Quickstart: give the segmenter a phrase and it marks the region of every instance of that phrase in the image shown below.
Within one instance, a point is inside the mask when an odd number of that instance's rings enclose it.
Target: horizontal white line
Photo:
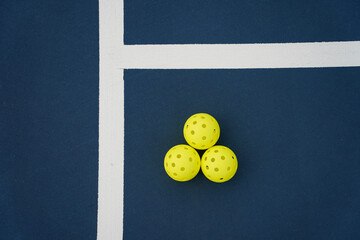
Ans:
[[[285,43],[263,44],[199,44],[177,45],[120,45],[107,51],[108,60],[118,68],[129,69],[230,69],[253,68],[288,68],[341,67],[360,66],[360,41],[350,41],[348,42],[324,42],[302,43]]]

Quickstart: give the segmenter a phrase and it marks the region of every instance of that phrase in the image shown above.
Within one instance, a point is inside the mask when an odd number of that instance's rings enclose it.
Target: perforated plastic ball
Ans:
[[[220,128],[218,123],[215,118],[208,114],[204,113],[199,113],[191,116],[185,123],[183,131],[185,139],[189,145],[197,149],[207,149],[215,145],[218,140],[220,136]]]
[[[235,174],[237,170],[238,166],[238,162],[236,156],[232,150],[224,146],[217,145],[207,150],[203,155],[201,159],[201,169],[206,177],[210,180],[214,182],[220,183],[225,182],[231,179]]]
[[[169,150],[166,155],[164,161],[164,167],[168,175],[173,179],[177,181],[188,181],[195,177],[198,173],[200,169],[200,157],[195,149],[187,145],[176,145]]]

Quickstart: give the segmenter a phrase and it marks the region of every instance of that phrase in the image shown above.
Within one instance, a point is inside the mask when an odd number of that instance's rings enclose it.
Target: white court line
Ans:
[[[99,45],[100,51],[99,55],[100,59],[99,64],[99,159],[98,192],[98,218],[97,239],[102,240],[117,240],[122,239],[123,231],[123,186],[124,152],[124,91],[123,70],[118,68],[111,58],[112,50],[123,44],[123,0],[99,0],[99,34],[100,40]]]
[[[98,219],[97,240],[117,240],[123,238],[124,151],[124,92],[123,69],[226,69],[249,68],[287,68],[360,66],[360,41],[344,42],[300,43],[272,44],[206,44],[200,45],[196,44],[186,45],[124,45],[123,38],[124,31],[123,22],[123,0],[99,0],[99,33],[100,37],[99,94],[99,173],[98,200]]]
[[[112,53],[112,60],[119,68],[130,69],[233,69],[256,68],[301,68],[324,67],[341,67],[360,66],[360,41],[350,41],[348,42],[324,42],[302,43],[250,44],[202,44],[180,45],[130,45],[118,46]]]

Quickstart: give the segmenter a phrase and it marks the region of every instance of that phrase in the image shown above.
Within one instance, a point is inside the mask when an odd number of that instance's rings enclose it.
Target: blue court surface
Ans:
[[[322,69],[226,70],[125,70],[125,168],[124,239],[131,239],[356,239],[360,237],[360,210],[358,206],[360,199],[360,137],[359,133],[360,119],[360,68],[326,68]],[[185,143],[182,133],[183,124],[190,115],[200,112],[210,113],[218,120],[221,128],[220,144],[230,147],[237,154],[239,162],[238,173],[229,182],[218,184],[209,181],[201,173],[192,181],[182,183],[176,182],[169,178],[163,168],[163,157],[169,148],[177,144]]]
[[[123,239],[329,239],[360,239],[360,67],[332,68],[217,70],[124,70],[125,103],[124,202]],[[0,72],[0,240],[54,239],[97,239],[99,139],[99,2],[84,0],[76,1],[15,0],[0,2]],[[360,1],[304,1],[293,3],[286,1],[202,1],[196,0],[170,1],[124,0],[124,44],[248,43],[268,43],[334,41],[360,41]],[[167,176],[163,167],[163,158],[170,147],[184,142],[182,127],[188,117],[197,112],[205,112],[213,115],[220,123],[221,133],[219,143],[230,147],[237,154],[239,161],[238,173],[228,183],[216,184],[209,181],[200,173],[193,181],[182,183],[173,181]]]
[[[125,25],[125,44],[161,44],[214,43],[272,43],[295,42],[342,41],[360,40],[360,2],[355,0],[347,0],[343,1],[335,0],[326,1],[320,0],[291,1],[283,0],[274,1],[260,0],[256,1],[252,0],[214,0],[206,1],[198,0],[164,1],[124,0],[125,15],[124,19]]]
[[[3,1],[0,5],[1,50],[0,69],[0,240],[46,239],[96,239],[97,224],[98,148],[98,96],[99,89],[98,30],[98,1],[21,1]]]

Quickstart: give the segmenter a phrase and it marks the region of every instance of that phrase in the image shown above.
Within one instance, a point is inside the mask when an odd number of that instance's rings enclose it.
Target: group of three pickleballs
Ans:
[[[191,116],[185,123],[183,131],[184,137],[186,141],[189,145],[182,144],[174,146],[166,153],[164,161],[164,167],[168,176],[175,180],[182,182],[191,180],[198,174],[201,169],[205,176],[205,177],[214,182],[221,183],[230,180],[236,173],[238,165],[237,158],[233,151],[227,147],[219,145],[215,145],[220,136],[220,127],[215,118],[208,114],[204,113],[199,113]],[[197,150],[206,150],[201,158]]]

